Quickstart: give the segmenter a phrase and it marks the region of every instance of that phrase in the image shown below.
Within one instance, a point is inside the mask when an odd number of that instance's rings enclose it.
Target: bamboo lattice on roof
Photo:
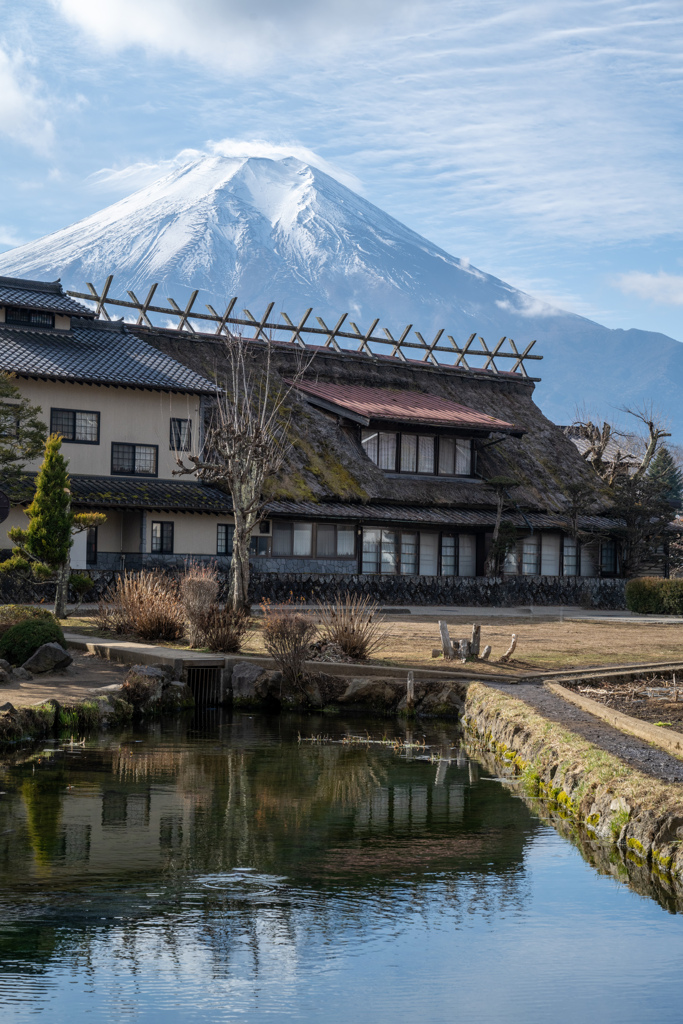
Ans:
[[[158,284],[151,285],[145,299],[141,301],[132,290],[128,290],[129,300],[111,298],[110,293],[113,276],[109,274],[100,293],[91,282],[87,283],[88,293],[68,291],[70,297],[94,302],[96,317],[111,320],[108,306],[137,312],[136,327],[155,328],[148,314],[158,314],[178,320],[173,329],[191,336],[243,334],[242,328],[254,330],[254,340],[274,341],[304,347],[316,346],[342,353],[350,351],[371,356],[381,356],[480,371],[516,373],[531,381],[540,381],[538,377],[530,377],[524,364],[528,360],[542,360],[542,356],[531,352],[536,341],[532,341],[520,352],[512,338],[502,337],[492,349],[477,333],[472,333],[463,346],[459,345],[450,334],[446,335],[447,343],[441,341],[446,329],[440,329],[430,344],[410,323],[396,339],[387,327],[377,334],[379,318],[375,319],[365,333],[344,313],[332,328],[316,315],[317,327],[309,321],[314,308],[308,309],[298,323],[293,322],[285,311],[280,313],[281,321],[271,320],[274,301],[269,304],[261,318],[254,317],[248,309],[242,309],[243,316],[234,315],[238,297],[231,298],[222,316],[209,303],[205,307],[209,313],[195,311],[194,306],[199,290],[194,290],[183,309],[172,298],[168,298],[168,306],[152,305]],[[496,360],[514,360],[511,368],[501,372]],[[445,353],[449,358],[437,359],[437,354]],[[214,331],[208,330],[208,324],[215,325]]]

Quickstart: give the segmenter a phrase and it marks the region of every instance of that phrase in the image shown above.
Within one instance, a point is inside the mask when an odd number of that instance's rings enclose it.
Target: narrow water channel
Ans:
[[[462,753],[446,764],[405,757],[379,745],[299,742],[299,735],[394,734],[401,727],[374,721],[216,714],[88,740],[83,747],[54,743],[0,768],[0,1020],[5,1024],[44,1018],[57,1022],[324,1022],[328,1024],[552,1022],[677,1022],[683,1017],[683,917],[596,870],[516,793]],[[444,751],[457,741],[455,726],[425,727],[426,739]]]

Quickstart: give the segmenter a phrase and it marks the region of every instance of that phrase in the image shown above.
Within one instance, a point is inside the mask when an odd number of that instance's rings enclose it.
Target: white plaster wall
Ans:
[[[219,523],[232,524],[231,517],[183,513],[173,514],[165,513],[147,512],[147,522],[145,542],[145,552],[151,553],[152,522],[174,522],[174,554],[205,555],[216,555],[217,541],[217,527]]]
[[[100,443],[96,445],[63,441],[62,452],[69,461],[69,473],[80,475],[111,475],[111,442],[121,442],[158,445],[158,478],[170,479],[175,467],[174,454],[170,449],[170,418],[191,419],[193,444],[197,439],[200,397],[195,395],[175,395],[169,393],[63,382],[29,381],[17,379],[16,384],[24,396],[41,408],[43,420],[49,428],[51,407],[100,412]],[[29,472],[39,469],[41,458],[27,465]]]

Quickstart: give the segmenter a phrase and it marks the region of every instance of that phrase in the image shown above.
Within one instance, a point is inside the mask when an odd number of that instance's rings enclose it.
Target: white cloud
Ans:
[[[50,149],[54,137],[53,127],[48,114],[48,103],[44,97],[42,86],[28,69],[28,62],[21,52],[17,51],[11,56],[0,47],[0,133],[35,150],[42,152]]]
[[[191,59],[227,74],[257,72],[272,61],[291,65],[310,60],[312,46],[318,53],[335,51],[351,39],[362,38],[371,25],[385,26],[387,19],[396,18],[402,7],[409,7],[408,0],[300,0],[257,0],[156,0],[57,0],[51,0],[60,13],[106,49],[115,50],[133,47]]]
[[[205,149],[184,149],[172,158],[155,161],[142,161],[120,168],[104,168],[90,175],[86,181],[87,185],[95,191],[109,195],[126,195],[153,182],[159,178],[207,154],[216,154],[237,159],[257,157],[277,160],[291,156],[322,170],[357,192],[362,191],[362,185],[358,178],[342,169],[333,165],[308,148],[297,144],[290,145],[269,143],[263,140],[243,140],[226,138],[222,140],[208,142]]]
[[[0,224],[0,246],[7,248],[12,248],[22,244],[26,241],[15,229],[10,226]]]
[[[632,271],[620,275],[616,280],[616,286],[625,294],[635,295],[639,298],[651,301],[657,304],[676,305],[683,305],[683,275],[671,274],[661,271],[655,274],[637,271]]]

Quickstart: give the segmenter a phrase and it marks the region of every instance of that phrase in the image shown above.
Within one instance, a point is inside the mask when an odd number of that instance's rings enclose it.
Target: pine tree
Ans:
[[[46,438],[45,426],[39,418],[40,408],[32,405],[24,399],[10,376],[0,372],[0,489],[11,493],[17,489],[26,462],[38,457],[43,449]]]
[[[14,527],[7,534],[17,547],[11,558],[0,566],[3,571],[32,569],[35,574],[45,578],[56,577],[56,586],[54,615],[65,619],[70,572],[70,553],[74,533],[102,524],[107,518],[101,513],[74,514],[71,508],[70,479],[68,473],[68,462],[61,453],[62,436],[54,434],[47,439],[44,459],[37,477],[34,499],[26,511],[29,521],[28,529]]]
[[[662,495],[675,509],[679,509],[683,503],[683,476],[668,448],[661,447],[650,465],[648,474],[651,479],[660,486]]]

